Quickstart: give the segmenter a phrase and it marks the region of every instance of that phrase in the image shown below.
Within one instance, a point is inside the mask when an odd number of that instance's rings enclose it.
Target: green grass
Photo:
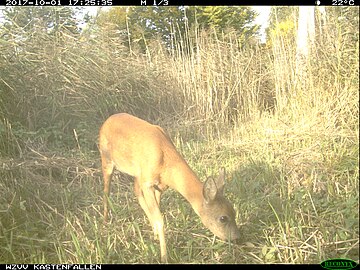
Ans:
[[[325,259],[341,257],[358,261],[359,256],[358,175],[358,145],[351,134],[319,134],[315,132],[306,136],[284,134],[256,129],[257,135],[234,130],[211,141],[193,141],[176,144],[201,179],[216,172],[223,165],[227,170],[226,194],[234,205],[243,236],[243,244],[233,245],[216,239],[201,223],[189,204],[175,191],[169,190],[163,194],[161,206],[165,219],[169,258],[171,263],[319,263]],[[30,152],[23,160],[2,159],[0,213],[0,262],[5,263],[159,263],[160,253],[158,242],[154,240],[151,228],[133,193],[131,178],[116,174],[112,185],[111,198],[112,219],[108,225],[104,225],[102,219],[102,185],[98,152],[74,153],[62,156],[52,153],[38,155]]]

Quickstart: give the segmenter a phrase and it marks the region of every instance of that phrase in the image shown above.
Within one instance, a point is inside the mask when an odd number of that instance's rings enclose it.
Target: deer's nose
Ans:
[[[236,232],[235,232],[233,237],[231,241],[236,244],[238,244],[242,243],[243,237],[243,236],[240,230],[238,228]]]

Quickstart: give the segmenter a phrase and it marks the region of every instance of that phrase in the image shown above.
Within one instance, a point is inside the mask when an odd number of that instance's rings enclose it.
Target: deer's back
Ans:
[[[125,113],[119,113],[111,116],[106,120],[100,130],[99,143],[101,154],[106,156],[108,160],[113,162],[117,169],[130,175],[137,177],[149,170],[153,174],[160,174],[164,166],[168,166],[174,161],[180,158],[180,157],[174,146],[169,138],[159,126],[153,125],[141,119]]]

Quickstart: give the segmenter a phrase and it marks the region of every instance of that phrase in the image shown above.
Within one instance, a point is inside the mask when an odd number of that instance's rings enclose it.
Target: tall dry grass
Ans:
[[[229,124],[241,119],[247,119],[265,108],[274,108],[274,103],[264,58],[268,57],[260,46],[254,45],[251,50],[242,47],[237,40],[235,34],[231,32],[219,38],[215,33],[197,33],[196,43],[192,40],[187,41],[188,46],[197,48],[192,53],[185,52],[183,47],[175,47],[176,53],[169,53],[160,41],[148,41],[147,54],[134,50],[130,54],[112,24],[98,31],[86,32],[80,37],[71,35],[65,31],[58,33],[56,38],[36,29],[29,33],[21,33],[30,38],[18,39],[20,29],[12,28],[7,41],[3,46],[4,57],[2,63],[3,72],[1,101],[3,106],[1,111],[2,117],[20,124],[25,131],[36,132],[43,129],[45,140],[53,142],[65,136],[71,146],[73,130],[85,137],[89,126],[99,125],[109,114],[121,111],[126,111],[147,119],[159,122],[196,122],[202,125],[209,121]],[[185,40],[177,41],[184,44]],[[93,136],[87,140],[94,140]]]

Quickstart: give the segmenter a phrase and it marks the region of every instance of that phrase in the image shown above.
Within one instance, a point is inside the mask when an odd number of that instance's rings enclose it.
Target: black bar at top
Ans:
[[[213,5],[230,6],[234,5],[235,6],[320,6],[358,6],[360,0],[287,0],[0,0],[0,5],[7,6],[79,6],[88,7],[95,6],[93,7],[106,6],[182,6],[186,5],[191,6],[197,5],[202,6]]]
[[[319,6],[317,5],[326,6],[354,6],[358,5],[360,0],[287,0],[0,0],[0,5],[7,6],[79,6],[88,7],[95,6],[93,7],[106,6],[182,6],[186,5],[191,6],[197,5],[202,6],[212,5],[231,6],[284,6]]]

